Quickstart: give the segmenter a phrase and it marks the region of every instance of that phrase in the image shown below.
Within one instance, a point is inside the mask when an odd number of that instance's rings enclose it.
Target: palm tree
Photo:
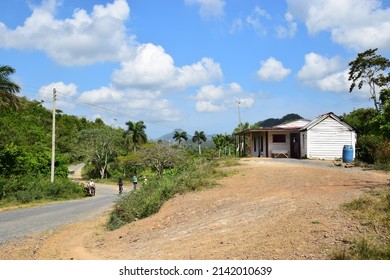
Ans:
[[[192,136],[192,141],[197,143],[198,144],[199,154],[201,154],[201,144],[206,141],[207,141],[207,139],[203,131],[197,132],[199,131],[195,131],[193,138]]]
[[[187,132],[183,131],[178,131],[176,130],[174,134],[173,139],[179,143],[179,147],[181,144],[182,140],[183,140],[187,141],[188,139]]]
[[[18,108],[20,105],[20,101],[16,94],[20,92],[20,86],[11,81],[9,77],[11,74],[15,73],[15,69],[9,66],[4,65],[0,65],[0,106]]]
[[[136,147],[147,142],[147,136],[145,132],[146,126],[143,121],[133,122],[129,121],[125,123],[128,127],[127,131],[125,132],[125,136],[130,136],[134,146],[134,150],[136,150]]]

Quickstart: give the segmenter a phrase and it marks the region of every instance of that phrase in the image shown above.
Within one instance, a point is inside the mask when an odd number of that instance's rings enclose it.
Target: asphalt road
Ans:
[[[96,196],[84,199],[60,202],[34,207],[14,210],[0,211],[0,244],[36,233],[56,228],[62,225],[83,220],[84,219],[90,219],[102,215],[104,211],[110,208],[118,197],[118,189],[114,186],[96,184]]]

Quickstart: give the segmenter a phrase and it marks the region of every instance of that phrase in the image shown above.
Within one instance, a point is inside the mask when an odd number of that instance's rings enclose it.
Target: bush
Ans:
[[[390,170],[390,141],[382,141],[376,145],[375,158],[375,165],[378,169],[389,170]]]
[[[379,137],[374,135],[364,135],[359,138],[357,143],[358,149],[359,147],[358,159],[369,164],[373,164],[379,169],[390,170],[390,141],[383,140]]]
[[[358,158],[364,162],[368,163],[369,164],[374,164],[375,162],[376,152],[377,146],[378,146],[380,142],[380,138],[374,135],[364,135],[360,137],[359,137],[357,142],[357,146],[359,149]]]
[[[133,221],[147,217],[159,211],[164,202],[168,200],[177,194],[182,194],[187,192],[209,188],[216,185],[213,179],[223,173],[216,171],[217,165],[215,161],[210,161],[203,158],[198,158],[189,162],[184,166],[177,167],[167,173],[163,178],[159,179],[148,180],[148,184],[136,190],[126,194],[116,202],[110,216],[107,226],[108,230],[113,230]]]
[[[13,201],[17,203],[27,203],[42,200],[61,200],[78,198],[84,196],[84,190],[83,185],[74,182],[66,178],[55,178],[54,184],[50,182],[49,178],[28,176],[14,176],[6,179],[1,177],[0,181],[0,199],[2,200]]]

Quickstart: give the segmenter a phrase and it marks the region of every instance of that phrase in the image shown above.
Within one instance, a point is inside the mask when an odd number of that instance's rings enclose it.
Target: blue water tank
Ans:
[[[342,159],[344,163],[349,163],[353,161],[353,147],[350,145],[344,145],[343,150],[343,152]]]

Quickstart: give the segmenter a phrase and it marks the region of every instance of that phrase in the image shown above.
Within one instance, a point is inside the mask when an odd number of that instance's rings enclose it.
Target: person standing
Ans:
[[[123,182],[121,178],[119,178],[118,183],[119,189],[119,193],[120,195],[123,191]]]
[[[138,180],[136,176],[137,175],[133,175],[132,180],[134,188],[135,191],[137,188]]]

